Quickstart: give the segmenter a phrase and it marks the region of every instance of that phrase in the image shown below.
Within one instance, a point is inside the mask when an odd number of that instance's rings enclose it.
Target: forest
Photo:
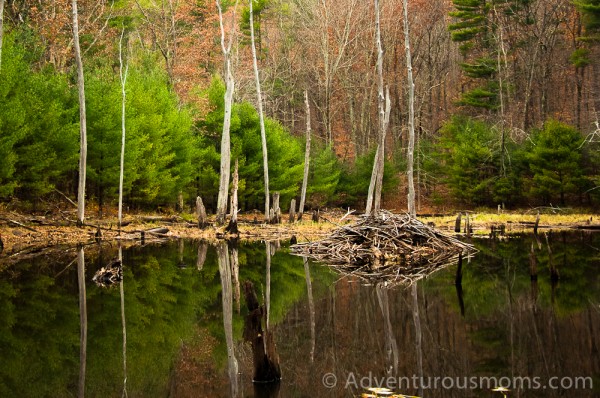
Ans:
[[[306,208],[341,207],[364,208],[380,144],[384,148],[383,207],[405,211],[413,167],[417,212],[454,208],[560,206],[598,208],[600,197],[600,0],[404,0],[382,0],[374,3],[355,0],[255,0],[248,1],[168,0],[62,1],[0,0],[0,202],[34,212],[65,196],[77,199],[80,176],[82,113],[80,88],[85,78],[86,166],[84,176],[86,201],[95,204],[99,214],[117,205],[120,189],[121,149],[124,142],[122,200],[125,211],[193,208],[199,195],[211,212],[217,211],[222,164],[224,122],[229,125],[231,154],[227,174],[239,163],[239,210],[265,210],[264,148],[268,148],[268,192],[279,192],[283,208],[301,195],[307,138],[311,140]],[[384,84],[388,93],[388,135],[380,135]],[[80,46],[81,73],[73,49]],[[78,26],[72,21],[76,6]]]

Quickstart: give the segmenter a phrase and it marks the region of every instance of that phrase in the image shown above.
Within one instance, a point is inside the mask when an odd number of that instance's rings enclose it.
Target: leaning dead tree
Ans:
[[[378,55],[376,67],[378,78],[378,103],[379,125],[379,139],[370,182],[365,213],[366,214],[376,213],[380,210],[385,156],[385,141],[391,106],[389,93],[389,89],[387,89],[384,97],[383,70],[383,51],[381,39],[379,0],[374,1],[376,25],[376,40]]]
[[[79,37],[77,0],[72,0],[72,11],[73,29],[74,49],[77,68],[77,78],[79,98],[80,114],[80,145],[78,195],[77,218],[78,225],[83,225],[84,221],[85,207],[85,192],[86,174],[87,152],[87,135],[86,120],[85,93],[84,76]]]
[[[310,110],[310,106],[308,98],[308,93],[306,89],[304,93],[306,112],[306,140],[305,155],[304,170],[300,201],[298,213],[298,220],[299,222],[302,218],[304,210],[307,187],[309,168],[310,157],[311,137]]]
[[[297,244],[290,247],[293,254],[309,257],[332,266],[341,272],[362,278],[370,283],[387,282],[391,284],[410,283],[423,277],[458,258],[461,253],[476,251],[473,247],[422,223],[409,215],[397,215],[381,210],[376,216],[363,215],[355,224],[342,226],[334,231],[328,238],[318,241]]]
[[[225,42],[225,33],[222,8],[220,0],[216,0],[219,16],[219,20],[221,35],[221,47],[223,52],[225,64],[225,74],[226,90],[224,98],[224,119],[222,132],[220,170],[220,177],[217,207],[217,212],[216,223],[220,225],[224,224],[227,208],[229,182],[230,178],[230,160],[231,156],[230,139],[230,130],[232,106],[235,82],[232,71],[231,52],[234,34],[233,32],[235,20],[235,10],[237,7],[237,0],[234,6],[233,16],[231,18],[231,30],[228,43]]]
[[[265,222],[269,221],[270,198],[269,185],[268,162],[268,155],[266,137],[261,89],[255,44],[255,38],[253,18],[253,0],[249,0],[249,11],[251,39],[251,45],[256,86],[258,106],[261,137],[261,141],[263,157],[264,191],[265,189]]]

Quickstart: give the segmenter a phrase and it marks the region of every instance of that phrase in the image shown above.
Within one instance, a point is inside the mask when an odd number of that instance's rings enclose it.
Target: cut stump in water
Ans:
[[[471,253],[476,251],[473,246],[441,232],[406,214],[399,215],[386,211],[381,211],[375,216],[362,216],[356,223],[339,227],[328,238],[313,242],[302,243],[291,246],[291,253],[298,255],[308,257],[335,267],[340,272],[357,276],[370,282],[410,283],[423,277],[443,266],[457,260],[461,253]]]

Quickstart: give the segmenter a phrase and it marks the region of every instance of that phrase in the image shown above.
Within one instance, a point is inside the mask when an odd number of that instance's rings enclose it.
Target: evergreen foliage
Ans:
[[[439,146],[446,173],[446,180],[454,195],[459,201],[469,204],[483,204],[491,202],[493,184],[498,174],[498,151],[493,150],[495,146],[496,136],[492,129],[486,123],[465,117],[456,117],[442,127]]]
[[[58,74],[50,67],[39,70],[35,65],[35,55],[20,42],[29,39],[26,34],[10,34],[4,37],[3,62],[0,74],[0,197],[7,198],[14,194],[24,199],[35,201],[41,196],[53,190],[55,186],[68,180],[69,173],[76,169],[78,130],[75,123],[76,107],[76,99],[69,88],[66,77]]]
[[[546,205],[556,199],[558,193],[561,205],[565,205],[565,194],[576,193],[583,182],[581,160],[581,147],[582,138],[580,133],[575,128],[551,119],[546,123],[543,129],[535,133],[533,137],[534,144],[529,154],[529,162],[533,176],[533,184],[531,188],[532,195],[541,198]]]
[[[588,34],[584,38],[584,40],[593,41],[600,41],[600,0],[575,0],[574,2],[575,4],[582,14],[584,24]]]

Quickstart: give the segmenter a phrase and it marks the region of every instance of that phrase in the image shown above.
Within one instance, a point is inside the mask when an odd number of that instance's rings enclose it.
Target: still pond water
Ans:
[[[90,280],[96,271],[117,256],[117,247],[105,245],[85,247],[85,269],[78,265],[76,249],[52,258],[40,258],[11,265],[0,274],[0,397],[344,397],[359,396],[369,387],[382,383],[397,392],[426,397],[503,397],[491,388],[510,385],[509,397],[600,397],[600,234],[554,232],[549,238],[550,252],[543,236],[540,247],[530,235],[499,241],[480,239],[473,242],[480,252],[463,263],[462,289],[455,286],[456,263],[411,286],[388,289],[363,285],[349,278],[342,278],[327,267],[290,255],[285,242],[268,247],[272,255],[268,268],[266,243],[238,244],[239,267],[218,259],[216,247],[197,241],[183,241],[123,249],[123,282],[108,288],[98,286]],[[275,338],[283,378],[278,386],[253,385],[252,349],[243,336],[247,308],[238,286],[252,280],[261,303],[268,301],[269,324]],[[534,242],[538,281],[530,279],[530,249]],[[559,281],[551,281],[549,263],[558,268]]]

